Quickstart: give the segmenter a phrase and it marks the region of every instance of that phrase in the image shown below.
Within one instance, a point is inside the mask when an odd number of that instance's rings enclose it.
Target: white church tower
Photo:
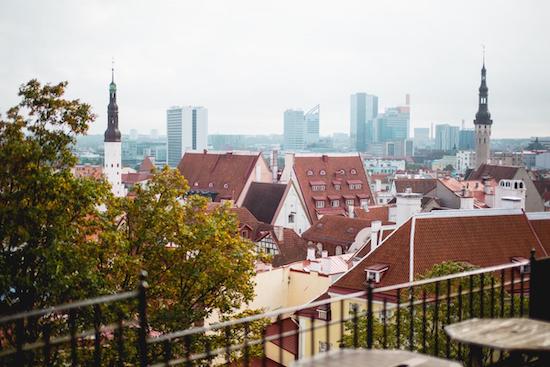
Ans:
[[[114,67],[112,70],[112,80],[109,87],[108,126],[104,136],[104,163],[103,172],[106,178],[111,185],[113,194],[118,197],[126,196],[126,191],[122,182],[122,177],[121,172],[122,168],[121,157],[121,134],[118,125],[118,107],[116,103],[116,85],[114,82]]]

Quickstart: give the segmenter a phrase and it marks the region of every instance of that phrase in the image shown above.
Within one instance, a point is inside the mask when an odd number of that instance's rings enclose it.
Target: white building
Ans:
[[[167,161],[169,166],[176,167],[180,161],[185,152],[191,150],[202,150],[207,148],[208,132],[208,112],[206,108],[198,106],[175,106],[167,109]]]
[[[455,167],[458,172],[463,174],[464,173],[469,169],[475,169],[476,167],[476,155],[475,151],[458,151],[456,157],[457,162],[457,166]]]
[[[121,133],[118,127],[118,107],[116,101],[116,85],[114,82],[114,70],[112,70],[112,80],[109,87],[108,123],[108,127],[104,135],[104,161],[103,172],[107,180],[111,185],[111,189],[114,196],[121,197],[126,195],[126,191],[124,186],[122,183],[122,172],[121,153],[122,149],[121,142]]]

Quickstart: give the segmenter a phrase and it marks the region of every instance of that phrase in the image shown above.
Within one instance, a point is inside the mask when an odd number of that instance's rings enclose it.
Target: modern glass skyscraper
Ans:
[[[452,126],[448,124],[439,124],[435,126],[435,148],[439,150],[448,151],[458,149],[459,143],[459,126]]]
[[[317,143],[319,139],[320,106],[318,105],[314,107],[304,115],[306,122],[306,135],[305,140],[306,145]]]
[[[458,149],[461,150],[475,150],[475,130],[473,129],[463,129],[459,131],[459,140]]]
[[[350,137],[352,147],[361,152],[366,150],[368,144],[374,142],[373,120],[375,119],[378,114],[378,97],[376,96],[365,93],[357,93],[350,96]]]
[[[176,167],[181,159],[186,150],[201,150],[207,148],[208,130],[208,112],[206,108],[198,106],[175,106],[167,109],[167,157],[168,165],[172,167]]]
[[[307,131],[305,118],[303,110],[295,110],[289,109],[284,112],[284,150],[303,150],[306,145],[306,131]]]
[[[406,106],[387,108],[385,112],[379,115],[374,122],[373,131],[374,142],[383,142],[404,140],[409,138],[410,120],[410,108]]]

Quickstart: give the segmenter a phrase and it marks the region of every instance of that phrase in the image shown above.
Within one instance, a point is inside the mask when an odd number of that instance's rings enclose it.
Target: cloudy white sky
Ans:
[[[406,93],[411,93],[412,127],[428,127],[432,123],[447,122],[459,125],[464,118],[470,127],[476,110],[482,44],[486,44],[490,110],[493,116],[495,137],[525,137],[550,134],[550,1],[469,1],[366,0],[354,1],[257,1],[205,1],[89,1],[1,0],[0,5],[0,112],[17,102],[16,92],[19,85],[33,77],[45,82],[69,81],[69,96],[78,97],[92,105],[98,117],[89,132],[102,133],[105,128],[111,58],[115,58],[121,130],[127,133],[132,127],[145,134],[154,128],[165,132],[165,109],[172,105],[202,105],[209,108],[209,133],[281,133],[283,111],[288,108],[308,108],[321,104],[321,134],[349,130],[349,94],[362,91],[378,95],[382,108],[403,103]]]

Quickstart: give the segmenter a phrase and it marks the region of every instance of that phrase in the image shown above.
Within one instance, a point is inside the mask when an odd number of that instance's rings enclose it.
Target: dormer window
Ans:
[[[529,274],[530,272],[530,263],[526,258],[517,256],[519,257],[512,257],[511,260],[512,263],[521,264],[523,264],[519,266],[519,270],[520,274]]]
[[[326,171],[324,170],[320,170],[319,174],[322,176],[325,176],[326,175]]]
[[[350,173],[353,175],[356,175],[357,173],[358,172],[354,169],[351,169]]]
[[[199,186],[199,183],[198,182],[194,182],[194,186],[197,187]]]
[[[212,182],[211,181],[208,185],[209,188],[212,188],[214,186]]]
[[[306,176],[313,176],[313,171],[311,170],[307,170],[306,174],[308,175]]]
[[[320,200],[316,200],[316,208],[319,208],[320,209],[325,207],[325,201]]]
[[[371,281],[374,283],[379,283],[381,280],[384,272],[388,270],[389,266],[385,264],[373,264],[375,265],[368,266],[365,270],[366,275],[366,279],[367,281]]]
[[[223,185],[224,189],[228,189],[229,186],[228,183],[226,183]]]

